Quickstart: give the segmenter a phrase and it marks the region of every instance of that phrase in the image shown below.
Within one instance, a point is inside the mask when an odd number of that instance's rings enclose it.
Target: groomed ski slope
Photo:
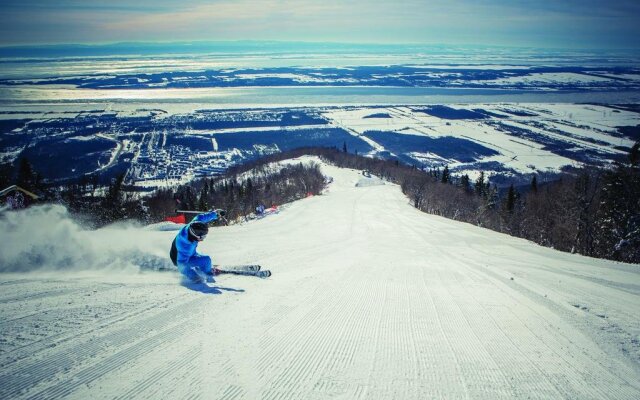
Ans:
[[[208,289],[181,287],[177,272],[137,272],[120,258],[97,270],[79,262],[62,271],[0,274],[1,327],[0,356],[0,398],[5,399],[113,399],[431,399],[636,399],[640,398],[640,267],[557,252],[525,241],[420,212],[411,207],[397,185],[356,185],[362,177],[360,172],[323,165],[324,173],[334,179],[325,194],[295,202],[278,214],[250,223],[214,229],[200,248],[222,264],[258,262],[275,273],[269,280],[223,275]],[[77,236],[74,245],[90,248],[95,257],[102,251],[98,241],[123,250],[134,243],[149,254],[165,255],[175,233],[129,228],[114,228],[85,233],[71,228],[66,232]],[[4,232],[0,246],[9,246],[11,232]]]

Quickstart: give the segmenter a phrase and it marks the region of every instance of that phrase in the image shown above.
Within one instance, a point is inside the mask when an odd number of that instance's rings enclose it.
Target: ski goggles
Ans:
[[[201,235],[197,235],[190,226],[189,229],[189,233],[198,240],[201,241],[205,239],[207,235],[206,233]]]

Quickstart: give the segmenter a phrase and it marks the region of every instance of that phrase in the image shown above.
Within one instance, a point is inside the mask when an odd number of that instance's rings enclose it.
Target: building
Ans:
[[[16,185],[12,185],[0,191],[0,206],[3,209],[18,209],[25,208],[37,201],[40,197],[33,193]]]

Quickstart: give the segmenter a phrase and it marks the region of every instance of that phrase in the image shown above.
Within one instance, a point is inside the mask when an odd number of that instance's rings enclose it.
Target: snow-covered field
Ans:
[[[413,151],[409,155],[413,160],[432,162],[443,165],[447,164],[459,174],[465,173],[475,180],[481,172],[492,173],[491,167],[485,164],[495,162],[499,171],[507,167],[514,174],[527,174],[544,172],[557,173],[565,166],[581,166],[581,162],[558,153],[561,146],[588,150],[602,155],[603,159],[621,157],[627,154],[626,148],[633,146],[634,140],[619,135],[617,127],[639,125],[640,117],[638,113],[599,105],[545,103],[500,103],[488,104],[448,104],[447,108],[456,112],[463,111],[489,113],[493,118],[473,118],[449,119],[426,114],[420,106],[373,107],[359,107],[327,110],[323,114],[331,123],[364,140],[375,149],[372,154],[390,150],[364,135],[369,131],[376,131],[430,138],[455,138],[467,140],[492,150],[498,154],[480,157],[473,162],[462,162],[455,158],[444,158],[434,153]],[[504,132],[507,128],[526,132],[530,136]],[[556,149],[548,142],[556,142]],[[480,167],[475,162],[486,163]],[[459,158],[468,154],[458,154]]]
[[[585,165],[606,166],[625,159],[637,139],[640,116],[636,105],[555,103],[509,103],[488,101],[484,103],[406,104],[368,106],[362,105],[327,107],[244,108],[220,110],[198,103],[200,109],[191,109],[150,103],[141,108],[131,108],[131,103],[120,103],[48,109],[35,104],[17,108],[0,106],[0,123],[7,131],[0,134],[0,161],[13,162],[21,155],[34,161],[36,170],[43,171],[46,179],[70,179],[93,173],[108,175],[111,167],[127,169],[127,182],[149,190],[187,183],[195,178],[220,174],[230,167],[263,156],[304,146],[339,147],[346,144],[350,152],[373,157],[398,159],[404,163],[426,169],[447,167],[456,176],[468,175],[474,181],[483,172],[493,183],[501,186],[528,185],[534,173],[542,183],[555,178],[564,170]],[[54,161],[40,155],[52,153],[61,155]]]
[[[390,184],[355,187],[362,178],[362,172],[323,166],[325,174],[334,178],[326,193],[291,204],[281,213],[241,225],[216,228],[200,247],[220,264],[260,263],[274,272],[268,280],[223,275],[211,286],[183,287],[176,272],[140,272],[132,263],[164,262],[174,233],[122,226],[86,232],[69,220],[59,208],[26,210],[23,214],[3,214],[0,238],[1,292],[0,399],[34,398],[309,399],[425,399],[429,398],[640,399],[640,267],[557,252],[525,241],[419,212],[410,206],[398,187]],[[32,272],[7,272],[19,268]]]

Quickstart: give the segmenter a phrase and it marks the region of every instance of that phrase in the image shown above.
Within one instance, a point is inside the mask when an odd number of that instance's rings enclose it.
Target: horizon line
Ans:
[[[0,44],[0,49],[28,49],[65,47],[92,48],[126,46],[140,46],[171,45],[179,46],[198,45],[264,44],[283,45],[289,44],[314,46],[315,45],[350,46],[375,47],[407,47],[462,48],[466,47],[477,48],[490,48],[540,50],[555,51],[572,51],[583,52],[588,51],[609,53],[614,52],[640,52],[640,47],[601,48],[597,47],[578,47],[574,48],[541,46],[509,45],[494,44],[460,43],[453,44],[425,42],[390,42],[386,43],[374,42],[348,42],[326,41],[301,41],[244,39],[236,40],[189,40],[167,41],[117,41],[95,42],[66,42],[42,43]]]

